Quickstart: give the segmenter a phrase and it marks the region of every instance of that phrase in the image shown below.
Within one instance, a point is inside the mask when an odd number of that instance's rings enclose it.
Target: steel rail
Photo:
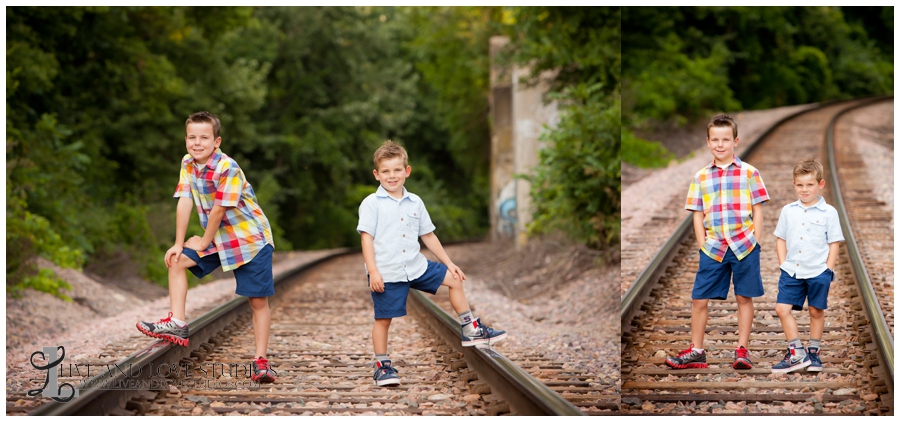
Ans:
[[[479,377],[490,385],[492,392],[502,396],[517,415],[549,415],[564,416],[585,415],[579,409],[501,354],[489,348],[463,347],[460,342],[460,325],[457,319],[438,306],[421,292],[412,290],[410,294],[415,309],[429,316],[427,319],[434,329],[456,350],[463,353],[467,364],[478,373]]]
[[[678,245],[688,233],[691,233],[693,221],[692,213],[688,213],[671,236],[656,253],[650,262],[638,276],[622,298],[620,313],[620,321],[623,335],[626,328],[630,326],[638,305],[645,299],[650,292],[651,288],[663,273],[666,267],[671,261],[677,249]],[[820,103],[813,107],[791,114],[777,121],[744,148],[740,155],[749,155],[762,140],[787,121],[806,113],[841,102]]]
[[[874,98],[843,110],[834,115],[827,126],[826,139],[828,154],[829,176],[833,194],[833,205],[837,210],[840,217],[840,223],[844,235],[852,269],[865,307],[882,356],[882,361],[886,364],[891,386],[893,382],[893,366],[894,362],[893,339],[881,308],[878,302],[851,226],[848,213],[843,199],[838,177],[834,146],[834,127],[837,120],[846,112],[878,102],[892,99],[893,96]]]
[[[93,416],[111,414],[114,410],[125,408],[131,398],[140,394],[139,390],[109,389],[96,388],[97,386],[133,383],[150,379],[156,367],[156,375],[164,366],[168,375],[172,362],[179,362],[183,359],[188,358],[206,342],[237,318],[240,314],[249,311],[249,304],[245,297],[237,297],[221,305],[190,322],[189,347],[174,346],[162,340],[114,365],[113,368],[85,381],[84,385],[95,387],[79,388],[79,396],[66,403],[51,402],[43,405],[28,414],[36,416],[88,415]],[[355,252],[357,249],[343,248],[335,251],[331,254],[303,264],[282,273],[274,278],[276,289],[281,290],[284,281],[307,269],[333,258]]]

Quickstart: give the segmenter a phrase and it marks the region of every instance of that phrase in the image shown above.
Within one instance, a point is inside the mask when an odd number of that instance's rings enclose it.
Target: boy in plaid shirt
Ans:
[[[165,253],[165,262],[169,270],[169,291],[171,310],[167,317],[155,322],[137,322],[137,328],[144,334],[184,346],[188,346],[188,326],[185,320],[185,305],[188,287],[186,269],[200,279],[222,265],[224,271],[234,271],[236,282],[236,294],[247,297],[251,308],[257,358],[251,362],[251,380],[262,382],[274,382],[275,374],[265,358],[270,324],[270,316],[267,297],[275,294],[272,266],[274,243],[270,225],[259,205],[252,187],[235,161],[220,151],[220,122],[215,115],[202,111],[190,115],[185,124],[187,154],[182,159],[180,177],[174,197],[178,197],[175,244]],[[191,211],[195,206],[205,231],[203,237],[195,236],[184,242]]]
[[[700,261],[692,292],[691,347],[665,360],[668,366],[677,369],[708,367],[703,343],[708,315],[708,303],[710,299],[723,300],[727,297],[732,277],[738,309],[739,336],[733,369],[751,369],[752,365],[747,348],[753,320],[753,298],[764,295],[759,262],[760,246],[757,242],[757,234],[761,233],[763,219],[762,206],[769,198],[758,170],[733,154],[739,142],[737,125],[729,115],[717,115],[708,124],[707,145],[715,160],[696,173],[690,186],[685,208],[693,213],[693,224],[700,255]]]

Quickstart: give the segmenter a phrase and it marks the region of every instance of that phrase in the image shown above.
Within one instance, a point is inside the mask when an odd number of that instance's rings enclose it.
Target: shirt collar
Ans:
[[[216,149],[206,164],[207,167],[214,170],[216,167],[223,154],[219,148]],[[183,162],[187,164],[190,164],[194,162],[194,158],[189,155]]]
[[[815,208],[819,209],[823,211],[826,211],[826,204],[824,198],[820,195],[819,194],[817,203],[810,207],[808,208]],[[791,203],[791,205],[795,205],[801,208],[802,208],[809,209],[805,207],[804,207],[800,199],[796,201]]]
[[[390,196],[390,194],[385,190],[381,184],[379,184],[378,188],[375,194],[379,197],[390,197]],[[403,196],[400,200],[409,198],[412,201],[414,201],[413,197],[412,197],[404,185],[403,190]],[[392,197],[391,197],[392,199],[396,199]]]
[[[733,160],[732,164],[733,164],[738,168],[742,168],[742,161],[735,155],[733,155]],[[708,166],[708,168],[711,168],[716,167],[715,158]],[[729,167],[731,164],[728,164],[730,165],[725,167],[725,168]]]

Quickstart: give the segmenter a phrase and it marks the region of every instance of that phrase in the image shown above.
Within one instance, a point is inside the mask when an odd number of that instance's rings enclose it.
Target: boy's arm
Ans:
[[[375,263],[374,241],[374,237],[370,234],[366,232],[361,232],[361,243],[363,256],[369,276],[369,285],[371,291],[381,293],[384,291],[384,286],[383,279],[378,270]]]
[[[446,265],[454,279],[466,280],[466,277],[462,271],[451,260],[444,250],[439,240],[433,231],[420,237],[426,246],[440,261]]]
[[[786,240],[778,237],[776,239],[776,251],[778,259],[779,265],[780,267],[785,262],[787,253]]]
[[[762,233],[763,221],[763,203],[758,203],[752,206],[752,219],[754,227],[754,236],[759,244],[760,236],[759,238],[759,233]]]
[[[840,242],[834,242],[829,244],[829,251],[828,256],[826,262],[827,267],[833,271],[834,271],[836,264],[837,257],[839,252],[839,246]]]
[[[694,231],[698,246],[698,248],[702,249],[705,242],[706,236],[706,230],[703,224],[704,214],[703,216],[703,211],[693,211],[693,225]]]
[[[194,205],[191,197],[180,197],[177,205],[176,214],[176,236],[174,245],[167,251],[164,260],[167,266],[170,267],[176,263],[181,255],[184,245],[184,239],[190,219],[190,215]]]
[[[214,205],[208,216],[206,229],[202,238],[197,241],[193,238],[188,241],[188,246],[198,251],[203,251],[207,249],[214,239],[225,213],[229,207],[224,207],[220,205]]]

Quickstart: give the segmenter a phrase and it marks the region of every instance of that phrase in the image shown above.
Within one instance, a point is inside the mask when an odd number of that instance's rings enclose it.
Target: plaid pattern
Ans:
[[[217,252],[224,271],[231,271],[252,260],[266,244],[274,245],[273,236],[268,220],[259,205],[252,187],[246,180],[242,170],[233,159],[216,149],[205,166],[196,166],[190,154],[186,154],[182,162],[180,177],[174,196],[193,198],[200,218],[201,225],[206,228],[208,221],[208,216],[215,204],[227,208],[213,242],[205,251],[197,251],[200,258]]]
[[[753,233],[752,206],[770,200],[758,170],[734,156],[733,162],[723,170],[713,162],[696,173],[689,188],[685,209],[692,211],[703,211],[707,239],[702,249],[705,254],[718,262],[722,262],[726,252],[726,247],[730,247],[737,258],[742,259],[750,253],[757,243]]]

